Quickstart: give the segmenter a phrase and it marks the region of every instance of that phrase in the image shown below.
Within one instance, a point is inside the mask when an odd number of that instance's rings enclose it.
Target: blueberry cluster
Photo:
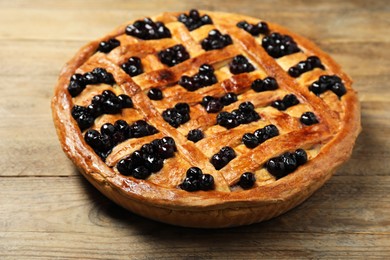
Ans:
[[[219,152],[213,155],[210,161],[213,165],[217,171],[221,169],[225,166],[232,160],[236,157],[236,154],[232,147],[226,146],[222,148],[221,148]]]
[[[255,70],[254,66],[250,63],[246,57],[242,55],[238,55],[233,58],[233,59],[229,64],[229,68],[231,73],[233,74],[237,74],[254,71]]]
[[[202,170],[197,167],[192,167],[188,169],[186,173],[186,177],[183,181],[179,186],[182,189],[186,191],[192,192],[193,191],[203,190],[205,191],[214,189],[214,179],[212,175],[208,174],[203,174]]]
[[[296,78],[300,76],[300,75],[304,73],[312,70],[315,68],[319,68],[323,70],[325,70],[325,68],[321,62],[321,60],[316,56],[309,56],[305,61],[301,61],[293,67],[289,68],[288,72],[291,77],[295,77]]]
[[[176,128],[180,125],[185,123],[189,121],[190,119],[190,108],[188,104],[186,103],[177,103],[174,108],[170,108],[166,110],[162,113],[163,119],[167,122],[172,126]]]
[[[302,149],[297,149],[294,153],[288,152],[285,153],[278,157],[275,157],[268,160],[265,165],[267,170],[274,176],[278,179],[283,177],[294,171],[300,166],[306,163],[307,161],[307,156],[306,152]]]
[[[172,158],[177,150],[176,145],[174,139],[170,137],[165,137],[161,139],[154,139],[151,143],[145,144],[138,150],[134,151],[131,155],[125,158],[120,160],[117,164],[117,168],[120,173],[125,176],[132,176],[137,179],[147,179],[151,174],[160,171],[163,167],[164,159]]]
[[[296,43],[290,36],[277,33],[273,33],[264,37],[262,40],[262,45],[263,47],[270,56],[274,58],[279,58],[290,54],[295,53],[300,51]]]
[[[203,133],[200,129],[193,129],[188,132],[187,139],[195,143],[204,138],[204,134]]]
[[[139,20],[134,23],[134,24],[126,26],[126,34],[129,35],[142,39],[147,40],[153,39],[170,38],[171,34],[168,28],[166,28],[164,24],[161,22],[154,22],[149,18],[145,18],[144,20]]]
[[[256,121],[260,119],[260,117],[258,114],[254,109],[254,105],[250,102],[244,102],[240,104],[239,109],[234,109],[231,113],[223,111],[218,114],[217,117],[217,124],[218,124],[228,129],[230,129],[238,126],[241,124],[248,124],[252,122]]]
[[[262,80],[261,79],[257,79],[252,82],[251,87],[255,92],[260,92],[272,90],[276,90],[278,88],[278,84],[275,78],[271,77],[267,77]]]
[[[110,40],[100,42],[98,49],[99,52],[108,53],[115,48],[119,46],[120,46],[120,41],[114,38],[108,39]]]
[[[102,83],[111,85],[115,84],[115,81],[113,75],[105,70],[104,68],[96,68],[89,72],[88,72],[84,74],[79,74],[77,73],[71,76],[70,82],[68,86],[68,91],[72,97],[76,97],[78,95],[84,90],[87,85],[92,84],[98,84]]]
[[[84,138],[87,144],[91,146],[98,155],[104,160],[111,151],[113,147],[122,142],[130,138],[137,138],[154,134],[158,132],[154,127],[148,124],[144,121],[140,120],[130,125],[128,125],[126,121],[122,120],[117,120],[114,125],[110,123],[106,123],[101,126],[100,133],[96,130],[90,129],[85,132]]]
[[[258,145],[271,138],[279,135],[279,133],[278,128],[274,125],[271,124],[264,127],[265,128],[257,129],[253,134],[251,133],[245,133],[242,138],[242,142],[244,143],[247,148],[254,148],[258,146]]]
[[[132,77],[143,73],[143,67],[140,58],[134,56],[129,58],[128,61],[122,64],[121,67],[126,73]]]
[[[346,94],[346,89],[343,83],[342,82],[341,78],[335,75],[323,75],[321,76],[320,76],[319,80],[314,82],[309,86],[309,90],[316,94],[317,95],[319,95],[323,93],[328,90],[330,90],[335,93],[339,98],[345,94]]]
[[[281,111],[283,111],[292,106],[296,105],[300,103],[296,96],[293,94],[289,94],[285,96],[284,97],[282,100],[276,100],[271,103],[271,106]]]
[[[183,45],[179,44],[172,47],[166,49],[159,52],[158,55],[159,58],[162,63],[167,65],[170,67],[174,66],[190,58],[189,54]]]
[[[148,91],[147,96],[152,100],[161,100],[163,99],[163,95],[162,91],[158,88],[152,88]]]
[[[234,92],[229,92],[220,98],[213,97],[211,96],[207,96],[203,97],[201,104],[206,110],[209,113],[216,113],[222,110],[224,106],[227,106],[237,101],[237,96]]]
[[[300,122],[305,125],[310,125],[317,124],[319,122],[317,118],[316,119],[316,115],[312,112],[306,112],[302,114],[300,118]]]
[[[215,75],[214,74],[214,68],[210,65],[206,64],[202,64],[199,69],[199,72],[192,77],[188,76],[182,76],[179,81],[178,84],[180,85],[189,91],[195,91],[199,89],[200,88],[212,85],[216,83],[217,83],[217,79]]]
[[[86,107],[75,105],[72,109],[72,116],[77,122],[81,130],[84,130],[89,127],[93,125],[94,119],[103,114],[116,114],[120,112],[124,108],[130,108],[134,106],[130,97],[124,94],[117,96],[111,91],[105,89],[101,95],[97,95],[92,98],[91,104]]]
[[[257,35],[262,34],[266,35],[270,32],[269,29],[268,24],[264,22],[260,22],[256,24],[251,24],[246,21],[241,21],[237,23],[237,27],[243,29],[249,33],[254,36],[259,36]]]
[[[256,181],[255,174],[254,174],[250,172],[244,172],[240,177],[240,179],[238,183],[243,189],[247,189],[252,188]]]
[[[207,37],[201,41],[201,45],[203,49],[207,51],[209,50],[222,49],[227,46],[233,44],[232,40],[230,36],[226,34],[222,35],[219,30],[214,29],[209,32]]]
[[[190,10],[188,15],[184,13],[179,15],[178,20],[179,21],[183,23],[188,29],[188,30],[192,31],[204,25],[213,23],[211,18],[207,15],[200,16],[200,15],[198,11],[199,10],[194,9]]]

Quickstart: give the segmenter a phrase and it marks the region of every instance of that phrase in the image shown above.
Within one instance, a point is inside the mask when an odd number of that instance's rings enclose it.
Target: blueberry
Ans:
[[[132,175],[133,167],[133,163],[131,158],[124,158],[126,159],[121,159],[117,164],[117,168],[120,173],[125,176],[130,176]]]
[[[217,116],[217,124],[218,124],[228,129],[234,128],[235,127],[239,125],[239,124],[236,119],[235,116],[230,113],[226,112],[222,111],[224,112],[220,112]]]
[[[121,106],[121,108],[131,108],[133,107],[133,103],[131,99],[128,95],[122,94],[117,97],[119,99]]]
[[[151,174],[150,170],[149,170],[144,166],[139,166],[135,168],[134,167],[133,173],[133,177],[137,179],[147,179],[150,175]]]
[[[301,74],[301,70],[298,69],[300,68],[298,68],[294,66],[294,67],[289,68],[288,73],[291,77],[295,77],[295,78],[300,76]]]
[[[306,163],[308,159],[306,151],[302,149],[297,149],[294,154],[295,154],[295,156],[297,163],[298,167],[300,165],[302,165]]]
[[[314,93],[314,94],[319,95],[323,93],[327,90],[327,84],[321,83],[317,81],[315,82],[314,82],[309,86],[309,90]]]
[[[214,72],[214,68],[211,65],[207,64],[202,64],[199,69],[199,73],[208,75],[213,73]]]
[[[201,104],[203,107],[207,107],[208,103],[213,100],[215,100],[215,98],[211,96],[204,96],[202,99]]]
[[[255,25],[253,24],[249,24],[248,22],[244,21],[239,21],[241,22],[237,23],[237,27],[241,28],[248,32],[249,33],[254,36],[258,36],[260,34],[268,34],[269,32],[268,24],[264,22],[259,22],[259,23]]]
[[[98,131],[91,129],[90,129],[85,133],[84,138],[87,144],[91,146],[94,150],[98,148],[100,145],[100,138],[99,140],[100,133]]]
[[[279,157],[275,157],[268,160],[266,164],[266,168],[268,171],[269,172],[278,179],[283,177],[287,175],[287,174],[284,163],[283,162]]]
[[[106,123],[102,125],[100,130],[101,134],[104,134],[109,136],[112,137],[115,133],[117,131],[115,127],[110,123]]]
[[[200,179],[199,186],[200,189],[205,191],[210,190],[212,190],[214,187],[214,177],[212,175],[208,174],[203,174]]]
[[[299,104],[299,100],[297,98],[294,94],[290,94],[286,95],[283,99],[283,103],[288,107],[289,107]]]
[[[188,76],[182,76],[178,82],[179,86],[180,85],[189,91],[194,91],[198,89],[199,89],[200,85],[201,84],[199,84],[193,80],[194,79]]]
[[[88,72],[83,75],[83,80],[86,86],[87,85],[91,84],[95,84],[99,83],[97,76],[91,72]]]
[[[113,97],[106,100],[102,103],[102,109],[105,114],[115,114],[120,113],[121,109],[121,101],[117,97]]]
[[[219,153],[223,156],[227,157],[227,158],[229,161],[235,158],[236,157],[236,153],[235,153],[234,149],[228,146],[224,146],[226,147],[221,148]]]
[[[142,145],[141,149],[140,150],[144,156],[147,155],[151,155],[155,154],[157,150],[155,150],[152,144],[149,143],[147,144]]]
[[[186,191],[188,191],[190,192],[199,190],[199,181],[196,179],[185,178],[182,184],[179,185],[180,188]]]
[[[161,22],[154,22],[149,18],[145,18],[144,20],[139,20],[134,23],[134,24],[126,26],[126,34],[129,35],[145,40],[156,39],[167,38],[171,37],[171,34],[168,28],[166,28],[164,24]]]
[[[116,96],[112,91],[108,90],[104,90],[101,95],[103,96],[102,103],[106,100],[111,98],[115,98]]]
[[[170,158],[174,156],[174,153],[176,149],[176,146],[172,145],[173,144],[161,142],[158,148],[158,154],[159,154],[161,158],[165,159]]]
[[[231,73],[233,74],[237,74],[254,71],[255,70],[254,66],[250,63],[246,57],[242,55],[238,55],[233,58],[233,59],[229,64],[229,68]]]
[[[144,165],[144,160],[143,153],[141,151],[137,150],[135,151],[134,151],[130,158],[131,158],[132,161],[134,166],[139,166]]]
[[[212,20],[211,19],[208,15],[203,15],[201,18],[198,11],[194,9],[192,9],[191,11],[190,9],[189,15],[182,13],[184,14],[179,15],[178,20],[179,21],[183,23],[188,29],[188,30],[192,31],[206,24],[212,24]]]
[[[72,110],[71,114],[78,124],[79,127],[82,131],[92,126],[94,122],[94,118],[93,117],[90,113],[88,109],[84,107],[75,105],[72,109]]]
[[[87,106],[87,108],[90,114],[95,118],[96,118],[102,114],[102,111],[101,106],[93,103],[91,103],[91,104]]]
[[[170,67],[174,66],[190,58],[189,54],[183,45],[179,44],[167,49],[163,50],[158,53],[158,57],[162,63],[169,66]]]
[[[129,131],[129,126],[126,121],[122,120],[117,120],[114,124],[115,129],[119,132],[126,133],[126,135]]]
[[[231,92],[228,92],[230,93],[226,93],[223,97],[222,96],[220,100],[224,106],[227,106],[237,101],[238,99],[237,100],[237,95],[235,93]]]
[[[101,134],[99,137],[99,143],[100,147],[96,148],[99,150],[105,152],[110,151],[112,149],[113,145],[111,138],[107,135]]]
[[[121,67],[126,73],[132,77],[136,76],[143,73],[143,67],[140,58],[133,56],[135,57],[130,57],[127,62],[122,64]]]
[[[319,122],[314,113],[312,112],[307,112],[303,113],[300,119],[300,122],[305,125],[310,125],[317,124]]]
[[[240,110],[244,112],[249,112],[253,110],[254,110],[254,105],[250,102],[244,102],[239,105],[239,110]]]
[[[193,129],[188,132],[187,139],[195,143],[204,138],[204,134],[203,133],[200,129]]]
[[[275,78],[271,77],[268,77],[264,78],[263,82],[263,86],[265,90],[276,90],[278,88],[278,84]]]
[[[300,50],[295,42],[290,36],[277,33],[272,33],[272,34],[265,36],[262,40],[262,46],[270,56],[274,58],[278,58],[294,53],[299,52]]]
[[[163,95],[162,91],[158,88],[151,88],[148,92],[148,97],[152,100],[161,100],[163,99]]]
[[[183,114],[184,113],[188,113],[190,112],[190,108],[188,104],[186,103],[178,103],[175,105],[175,109],[181,113]]]
[[[171,125],[171,126],[176,128],[180,126],[180,125],[183,120],[183,116],[175,109],[171,109],[173,108],[165,110],[162,114],[163,119]]]
[[[161,144],[166,144],[170,146],[171,148],[172,146],[173,151],[177,151],[176,145],[174,139],[172,137],[166,136],[168,137],[163,137],[160,141]]]
[[[210,161],[217,171],[221,169],[228,164],[229,160],[226,156],[221,155],[221,154],[218,153],[213,155]]]
[[[244,189],[248,189],[253,187],[256,181],[255,175],[253,173],[249,172],[246,172],[242,174],[239,181],[239,185]]]
[[[186,177],[193,180],[196,179],[196,180],[200,180],[201,176],[202,178],[203,173],[201,169],[197,167],[192,167],[188,169],[186,173]]]
[[[276,126],[271,124],[272,125],[268,125],[263,128],[264,132],[263,138],[264,136],[266,140],[267,139],[268,139],[279,135],[279,131],[277,127]]]
[[[319,68],[324,70],[325,68],[322,64],[320,59],[316,56],[311,56],[307,58],[306,62],[310,64],[313,68]]]
[[[99,52],[108,53],[115,48],[119,46],[120,46],[120,41],[114,38],[108,39],[110,40],[100,42],[98,49]]]
[[[287,173],[290,173],[294,171],[297,167],[298,166],[297,163],[295,155],[289,152],[286,152],[280,156],[280,159],[284,164],[285,169]]]
[[[259,145],[259,141],[257,137],[255,135],[250,133],[243,134],[242,141],[247,148],[254,148],[258,146]]]
[[[163,167],[163,159],[153,154],[147,154],[145,158],[144,157],[145,162],[145,166],[150,172],[154,173],[160,171]]]
[[[207,51],[210,50],[221,49],[233,43],[231,38],[228,34],[222,35],[219,31],[215,29],[210,31],[207,37],[201,41],[201,45],[203,49]]]
[[[223,108],[223,104],[221,103],[219,99],[215,99],[211,100],[211,101],[207,103],[206,110],[209,113],[216,113],[222,110]]]
[[[115,81],[112,74],[106,71],[106,69],[102,68],[95,68],[94,70],[93,68],[92,74],[96,77],[97,81],[97,83],[103,83],[107,84],[112,85],[116,82]]]
[[[143,120],[139,120],[135,122],[129,127],[129,134],[131,137],[138,138],[150,135],[152,134],[148,128],[148,124],[144,121]]]
[[[67,89],[69,93],[72,97],[75,97],[81,93],[85,88],[85,86],[76,81],[70,81],[70,82]]]
[[[339,83],[341,82],[337,82],[331,86],[330,89],[333,92],[339,97],[344,96],[342,95],[346,94],[346,89],[344,85],[345,84]]]

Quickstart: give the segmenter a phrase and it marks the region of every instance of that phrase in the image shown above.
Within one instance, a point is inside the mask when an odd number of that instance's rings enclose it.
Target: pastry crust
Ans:
[[[83,47],[65,66],[61,72],[52,102],[53,117],[58,136],[64,151],[88,180],[105,195],[118,204],[140,215],[169,224],[192,227],[216,228],[245,225],[266,220],[279,215],[300,204],[329,179],[338,167],[350,157],[354,143],[360,131],[360,109],[356,92],[351,88],[352,81],[331,58],[310,41],[275,24],[267,22],[271,31],[291,36],[302,51],[276,59],[268,55],[262,47],[260,39],[235,26],[238,21],[245,20],[251,23],[259,23],[259,19],[235,14],[201,11],[212,18],[214,25],[205,25],[190,33],[182,23],[177,22],[178,13],[167,13],[151,18],[155,21],[161,21],[171,30],[172,38],[143,41],[125,34],[125,27],[133,22],[125,23],[106,36]],[[83,134],[70,114],[74,104],[87,104],[96,89],[87,88],[80,97],[72,98],[67,89],[72,74],[87,72],[96,67],[103,67],[114,75],[117,93],[127,94],[132,98],[139,116],[158,129],[160,133],[154,136],[135,139],[121,143],[114,149],[104,162],[84,140]],[[226,137],[215,126],[215,115],[191,110],[191,119],[196,117],[196,122],[189,122],[175,129],[162,119],[161,110],[175,105],[178,101],[185,100],[189,103],[195,103],[205,95],[219,93],[220,89],[235,91],[243,85],[250,85],[254,77],[262,78],[272,75],[277,81],[281,89],[258,94],[255,99],[243,92],[241,101],[248,100],[257,104],[262,118],[261,127],[272,121],[281,129],[281,134],[250,150],[241,149],[238,158],[219,171],[215,170],[209,162],[210,155],[226,144],[238,146],[243,133],[257,129],[259,125],[255,124],[227,131]],[[175,140],[178,150],[172,163],[165,162],[162,173],[153,174],[151,179],[141,180],[120,175],[114,166],[119,159],[141,145],[158,137],[171,136]],[[177,82],[182,75],[194,75],[203,63],[218,64],[222,75],[224,62],[241,53],[245,54],[257,68],[255,72],[230,76],[210,87],[203,88],[189,94],[179,89]],[[310,160],[292,173],[278,180],[260,170],[267,159],[300,148],[307,149]],[[215,190],[190,192],[177,188],[185,175],[186,167],[197,166],[215,177]],[[332,93],[325,93],[318,97],[307,89],[320,75],[339,75],[348,91],[339,99]],[[154,55],[158,51],[179,43],[183,44],[191,54],[191,59],[169,68],[160,64]],[[203,39],[213,27],[231,36],[234,43],[220,50],[204,51],[200,46],[198,38]],[[310,55],[316,55],[326,67],[326,71],[315,69],[297,78],[290,77],[285,70]],[[275,111],[268,106],[271,100],[282,97],[287,93],[294,93],[302,104],[284,113]],[[132,78],[120,69],[119,65],[132,56],[142,57],[147,72]],[[265,178],[257,178],[256,187],[246,190],[234,187],[242,172],[258,170],[257,175]],[[320,124],[302,127],[293,115],[305,112],[308,108],[320,118]],[[96,53],[99,43],[114,37],[124,39],[120,47],[108,54]],[[204,127],[209,136],[195,144],[187,140],[184,133],[196,127]],[[144,92],[152,87],[161,87],[169,97],[162,100],[159,105],[149,100]],[[94,128],[98,128],[104,122],[113,122],[130,114],[123,113],[96,119]],[[237,102],[223,109],[232,109],[238,106]],[[108,89],[103,86],[99,90]]]

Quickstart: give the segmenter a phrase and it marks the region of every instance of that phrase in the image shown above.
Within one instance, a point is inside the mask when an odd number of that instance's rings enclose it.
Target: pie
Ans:
[[[81,48],[62,70],[52,101],[53,117],[58,136],[64,151],[87,179],[99,190],[113,201],[132,212],[155,220],[180,226],[214,228],[246,225],[275,217],[300,204],[329,179],[338,167],[350,157],[356,139],[360,131],[360,108],[356,92],[351,87],[352,81],[331,58],[310,41],[275,24],[242,15],[214,12],[192,10],[182,13],[167,13],[126,23],[104,37]]]

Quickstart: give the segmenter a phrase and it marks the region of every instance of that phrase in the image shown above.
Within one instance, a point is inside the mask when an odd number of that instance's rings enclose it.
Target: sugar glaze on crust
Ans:
[[[209,15],[213,22],[190,32],[176,19],[181,13],[164,13],[151,19],[163,22],[170,30],[172,38],[153,40],[141,40],[125,34],[126,27],[134,22],[125,23],[106,36],[83,47],[66,65],[61,72],[52,102],[53,117],[58,136],[65,152],[87,179],[104,194],[118,204],[138,214],[158,221],[181,226],[215,228],[244,225],[262,221],[279,215],[301,203],[326,182],[340,165],[350,157],[354,143],[360,131],[360,108],[356,93],[351,87],[352,81],[331,58],[310,41],[275,24],[267,22],[271,31],[291,36],[302,51],[276,59],[267,54],[261,45],[261,41],[235,25],[242,20],[255,24],[261,20],[236,14],[203,11],[199,13]],[[118,160],[154,138],[146,137],[124,142],[116,146],[104,162],[84,140],[84,136],[70,112],[75,103],[86,105],[96,89],[86,87],[80,98],[71,96],[67,90],[70,78],[74,73],[91,71],[94,67],[104,67],[114,76],[116,83],[115,90],[131,97],[139,116],[159,130],[158,136],[170,136],[175,140],[178,151],[172,163],[165,162],[163,172],[154,174],[149,179],[143,180],[121,175],[114,166]],[[177,128],[170,126],[161,116],[162,110],[182,100],[195,105],[203,95],[219,95],[221,89],[237,92],[243,101],[249,100],[259,108],[261,123],[228,130],[225,137],[215,126],[215,115],[205,113],[199,106],[193,112],[191,104],[191,118],[197,118],[196,123],[189,122]],[[281,134],[250,150],[240,147],[237,160],[232,161],[219,171],[215,170],[208,158],[220,148],[228,144],[235,147],[240,146],[241,136],[258,128],[272,122],[279,127]],[[308,152],[309,160],[290,174],[277,180],[262,168],[266,161],[287,151],[293,151],[301,147]],[[181,88],[176,84],[182,75],[194,75],[203,63],[213,64],[224,79],[212,86],[203,88],[190,93],[183,91],[173,92]],[[186,168],[196,166],[213,175],[216,189],[205,191],[188,192],[177,187],[185,176]],[[307,87],[322,75],[336,75],[341,78],[347,91],[340,99],[331,93],[324,93],[317,97]],[[162,66],[154,55],[159,51],[178,43],[183,44],[190,53],[191,58],[173,67]],[[277,91],[262,94],[256,99],[240,90],[243,85],[250,85],[255,77],[264,78],[268,76],[274,77],[280,86]],[[214,28],[231,37],[234,43],[218,50],[203,51],[198,40],[203,38]],[[289,77],[287,69],[311,55],[319,57],[326,70],[317,69],[303,74],[298,78]],[[256,68],[255,72],[226,76],[226,63],[238,54],[244,54]],[[132,78],[118,67],[130,56],[140,56],[148,71]],[[279,113],[269,106],[270,101],[283,97],[288,92],[297,96],[301,105]],[[119,48],[108,54],[96,53],[99,43],[114,37],[124,41]],[[241,174],[246,171],[256,172],[256,183],[253,188],[244,190],[236,186]],[[300,126],[295,117],[309,109],[316,114],[321,122],[310,126]],[[184,133],[192,127],[203,127],[208,137],[196,143],[188,141]],[[162,100],[162,105],[148,99],[145,91],[153,87],[161,88],[168,97]],[[104,122],[113,122],[127,115],[124,111],[119,114],[97,118],[93,127],[97,128]],[[239,102],[223,108],[232,110]]]

